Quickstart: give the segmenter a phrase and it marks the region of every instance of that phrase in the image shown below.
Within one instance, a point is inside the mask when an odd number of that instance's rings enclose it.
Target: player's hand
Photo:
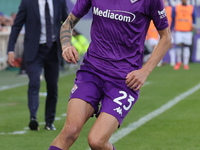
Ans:
[[[79,60],[79,56],[78,52],[74,46],[69,46],[71,47],[63,47],[63,50],[62,55],[66,62],[67,61],[68,63],[72,63],[77,64],[78,58]]]
[[[145,70],[141,69],[140,70],[136,70],[131,72],[126,76],[126,80],[125,82],[129,88],[135,91],[139,90],[139,88],[140,90],[142,86],[146,80],[149,74],[149,72],[148,74]]]
[[[8,60],[9,66],[10,64],[13,68],[15,65],[14,66],[15,53],[13,52],[9,52],[8,55]]]

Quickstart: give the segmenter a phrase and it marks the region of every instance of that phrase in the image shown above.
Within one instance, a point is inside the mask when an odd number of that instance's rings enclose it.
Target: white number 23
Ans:
[[[113,101],[121,106],[122,106],[122,102],[120,101],[127,99],[127,95],[128,96],[126,92],[124,91],[119,91],[120,94],[122,94],[122,96],[115,98]],[[135,100],[134,97],[133,98],[130,94],[127,101],[129,102],[129,105],[128,106],[124,105],[123,106],[124,110],[127,110],[125,111],[129,110],[132,105],[132,102]]]

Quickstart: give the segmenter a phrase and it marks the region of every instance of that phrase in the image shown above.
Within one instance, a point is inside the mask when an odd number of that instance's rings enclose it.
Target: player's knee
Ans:
[[[89,133],[88,139],[89,147],[90,145],[91,149],[103,149],[105,144],[104,140],[101,138],[97,136],[93,136],[90,134]]]
[[[79,135],[80,131],[79,127],[75,125],[67,125],[66,128],[65,126],[61,132],[61,136],[65,138],[64,139],[67,143],[67,141],[71,141],[75,142]]]

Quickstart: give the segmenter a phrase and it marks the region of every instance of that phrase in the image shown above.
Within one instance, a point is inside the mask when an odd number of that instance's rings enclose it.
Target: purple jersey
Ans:
[[[122,78],[125,79],[126,75],[130,72],[137,69],[141,69],[143,62],[143,56],[144,44],[147,31],[151,20],[153,20],[155,25],[158,30],[162,30],[168,27],[168,23],[167,19],[166,14],[162,0],[77,0],[77,2],[72,10],[72,14],[79,18],[83,17],[89,10],[91,7],[93,14],[93,20],[91,28],[91,42],[87,52],[84,57],[84,61],[88,62],[94,66],[97,71],[108,76],[113,77],[118,79]]]

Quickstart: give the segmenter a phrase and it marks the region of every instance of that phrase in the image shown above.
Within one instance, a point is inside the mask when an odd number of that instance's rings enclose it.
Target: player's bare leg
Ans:
[[[117,119],[113,116],[109,114],[102,112],[99,116],[92,127],[88,136],[88,142],[92,150],[113,150],[113,146],[109,141],[109,140],[113,133],[118,127],[119,123]]]
[[[52,144],[50,145],[55,146],[63,150],[68,150],[77,139],[83,126],[89,118],[93,115],[94,111],[93,107],[88,103],[80,99],[71,99],[68,104],[67,115],[65,124],[61,132],[60,133],[52,143]]]

